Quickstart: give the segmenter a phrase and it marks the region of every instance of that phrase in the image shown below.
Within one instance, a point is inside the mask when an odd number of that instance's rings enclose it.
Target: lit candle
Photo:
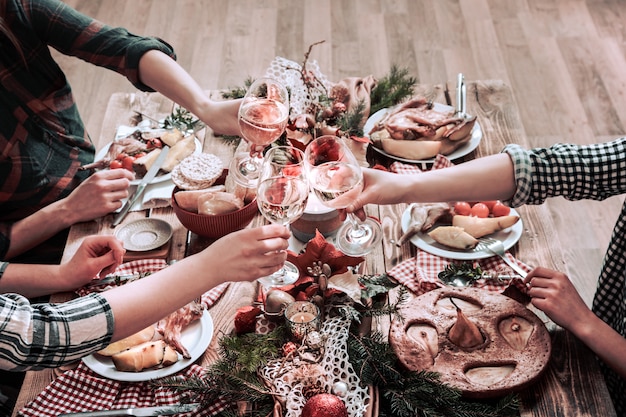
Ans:
[[[316,316],[311,313],[305,312],[299,312],[301,313],[297,313],[290,318],[291,321],[295,323],[306,323],[310,322],[316,318]]]
[[[296,301],[286,306],[284,314],[289,329],[296,340],[301,340],[310,332],[319,330],[321,321],[319,308],[313,303],[306,301]]]

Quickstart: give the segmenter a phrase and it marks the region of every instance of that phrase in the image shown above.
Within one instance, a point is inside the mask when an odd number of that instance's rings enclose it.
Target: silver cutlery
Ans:
[[[192,404],[180,404],[168,406],[143,407],[93,411],[59,414],[58,417],[102,417],[125,416],[130,416],[143,417],[169,415],[183,413],[187,413],[195,410],[199,405],[197,402]]]
[[[475,251],[482,251],[486,250],[498,256],[503,260],[517,273],[524,279],[528,273],[521,268],[521,267],[513,262],[505,255],[505,251],[503,243],[499,240],[492,238],[483,238],[479,239],[480,243],[476,246]]]
[[[131,208],[143,193],[145,189],[153,180],[164,162],[169,151],[169,146],[164,145],[159,155],[143,178],[135,191],[128,199],[120,211],[113,220],[112,227],[119,225],[127,215]]]

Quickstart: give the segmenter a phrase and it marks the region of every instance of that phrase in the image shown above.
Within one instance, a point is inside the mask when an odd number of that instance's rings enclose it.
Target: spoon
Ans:
[[[465,287],[469,287],[473,286],[474,282],[481,278],[476,278],[468,276],[462,275],[455,275],[442,279],[441,277],[440,279],[444,284],[460,288]],[[495,277],[491,275],[491,277],[487,276],[483,278],[489,278],[501,281],[509,280],[515,278],[519,278],[518,276],[506,275],[499,275]]]

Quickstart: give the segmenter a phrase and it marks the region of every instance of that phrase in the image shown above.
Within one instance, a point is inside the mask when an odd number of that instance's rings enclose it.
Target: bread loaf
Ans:
[[[111,358],[116,369],[121,372],[139,372],[145,369],[161,366],[168,366],[178,361],[178,354],[167,344],[162,340],[157,340],[143,343],[112,355]]]
[[[154,338],[156,330],[155,324],[148,327],[128,337],[112,343],[105,348],[97,352],[99,354],[105,356],[111,356],[127,349],[146,342],[150,341]]]
[[[188,211],[196,213],[198,212],[198,201],[199,197],[209,192],[214,192],[225,191],[225,185],[217,185],[211,187],[207,189],[193,190],[189,190],[179,191],[174,194],[174,197],[178,206]]]
[[[241,209],[244,204],[242,200],[233,194],[225,192],[213,192],[209,193],[205,193],[198,198],[198,213],[208,215],[217,215],[232,212]]]

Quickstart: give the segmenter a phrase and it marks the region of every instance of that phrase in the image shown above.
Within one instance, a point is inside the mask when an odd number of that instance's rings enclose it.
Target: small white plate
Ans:
[[[192,323],[182,331],[181,340],[182,344],[188,349],[191,357],[187,359],[182,358],[171,366],[138,372],[122,372],[117,370],[110,358],[96,354],[88,356],[82,359],[85,364],[95,372],[104,377],[115,380],[131,382],[146,381],[171,375],[191,365],[204,353],[211,342],[214,331],[214,327],[212,319],[209,312],[205,310],[202,317]]]
[[[445,157],[453,161],[467,155],[477,148],[482,138],[483,134],[481,127],[478,121],[476,121],[471,132],[471,137],[469,141]],[[369,133],[375,125],[383,119],[391,109],[389,108],[385,108],[378,111],[369,117],[364,126],[364,135],[369,138]],[[372,144],[371,146],[376,152],[398,161],[412,164],[419,163],[434,163],[435,158],[416,160],[404,158],[392,155],[377,147]],[[445,111],[454,109],[453,107],[438,103],[434,103],[434,108]]]
[[[124,225],[115,231],[115,236],[123,242],[125,249],[133,251],[149,251],[160,247],[170,240],[173,232],[171,225],[164,220],[153,218],[147,218],[134,221]]]
[[[418,248],[435,255],[446,258],[460,260],[473,260],[482,259],[494,256],[493,253],[487,250],[456,250],[440,244],[435,241],[426,233],[419,232],[409,239]],[[523,232],[523,223],[521,217],[512,227],[502,230],[488,236],[497,239],[503,242],[505,250],[509,249],[517,243],[521,237]],[[404,212],[401,219],[401,226],[403,233],[408,230],[410,223],[410,205]],[[513,209],[511,209],[510,215],[520,215]],[[443,224],[435,224],[434,228]]]

